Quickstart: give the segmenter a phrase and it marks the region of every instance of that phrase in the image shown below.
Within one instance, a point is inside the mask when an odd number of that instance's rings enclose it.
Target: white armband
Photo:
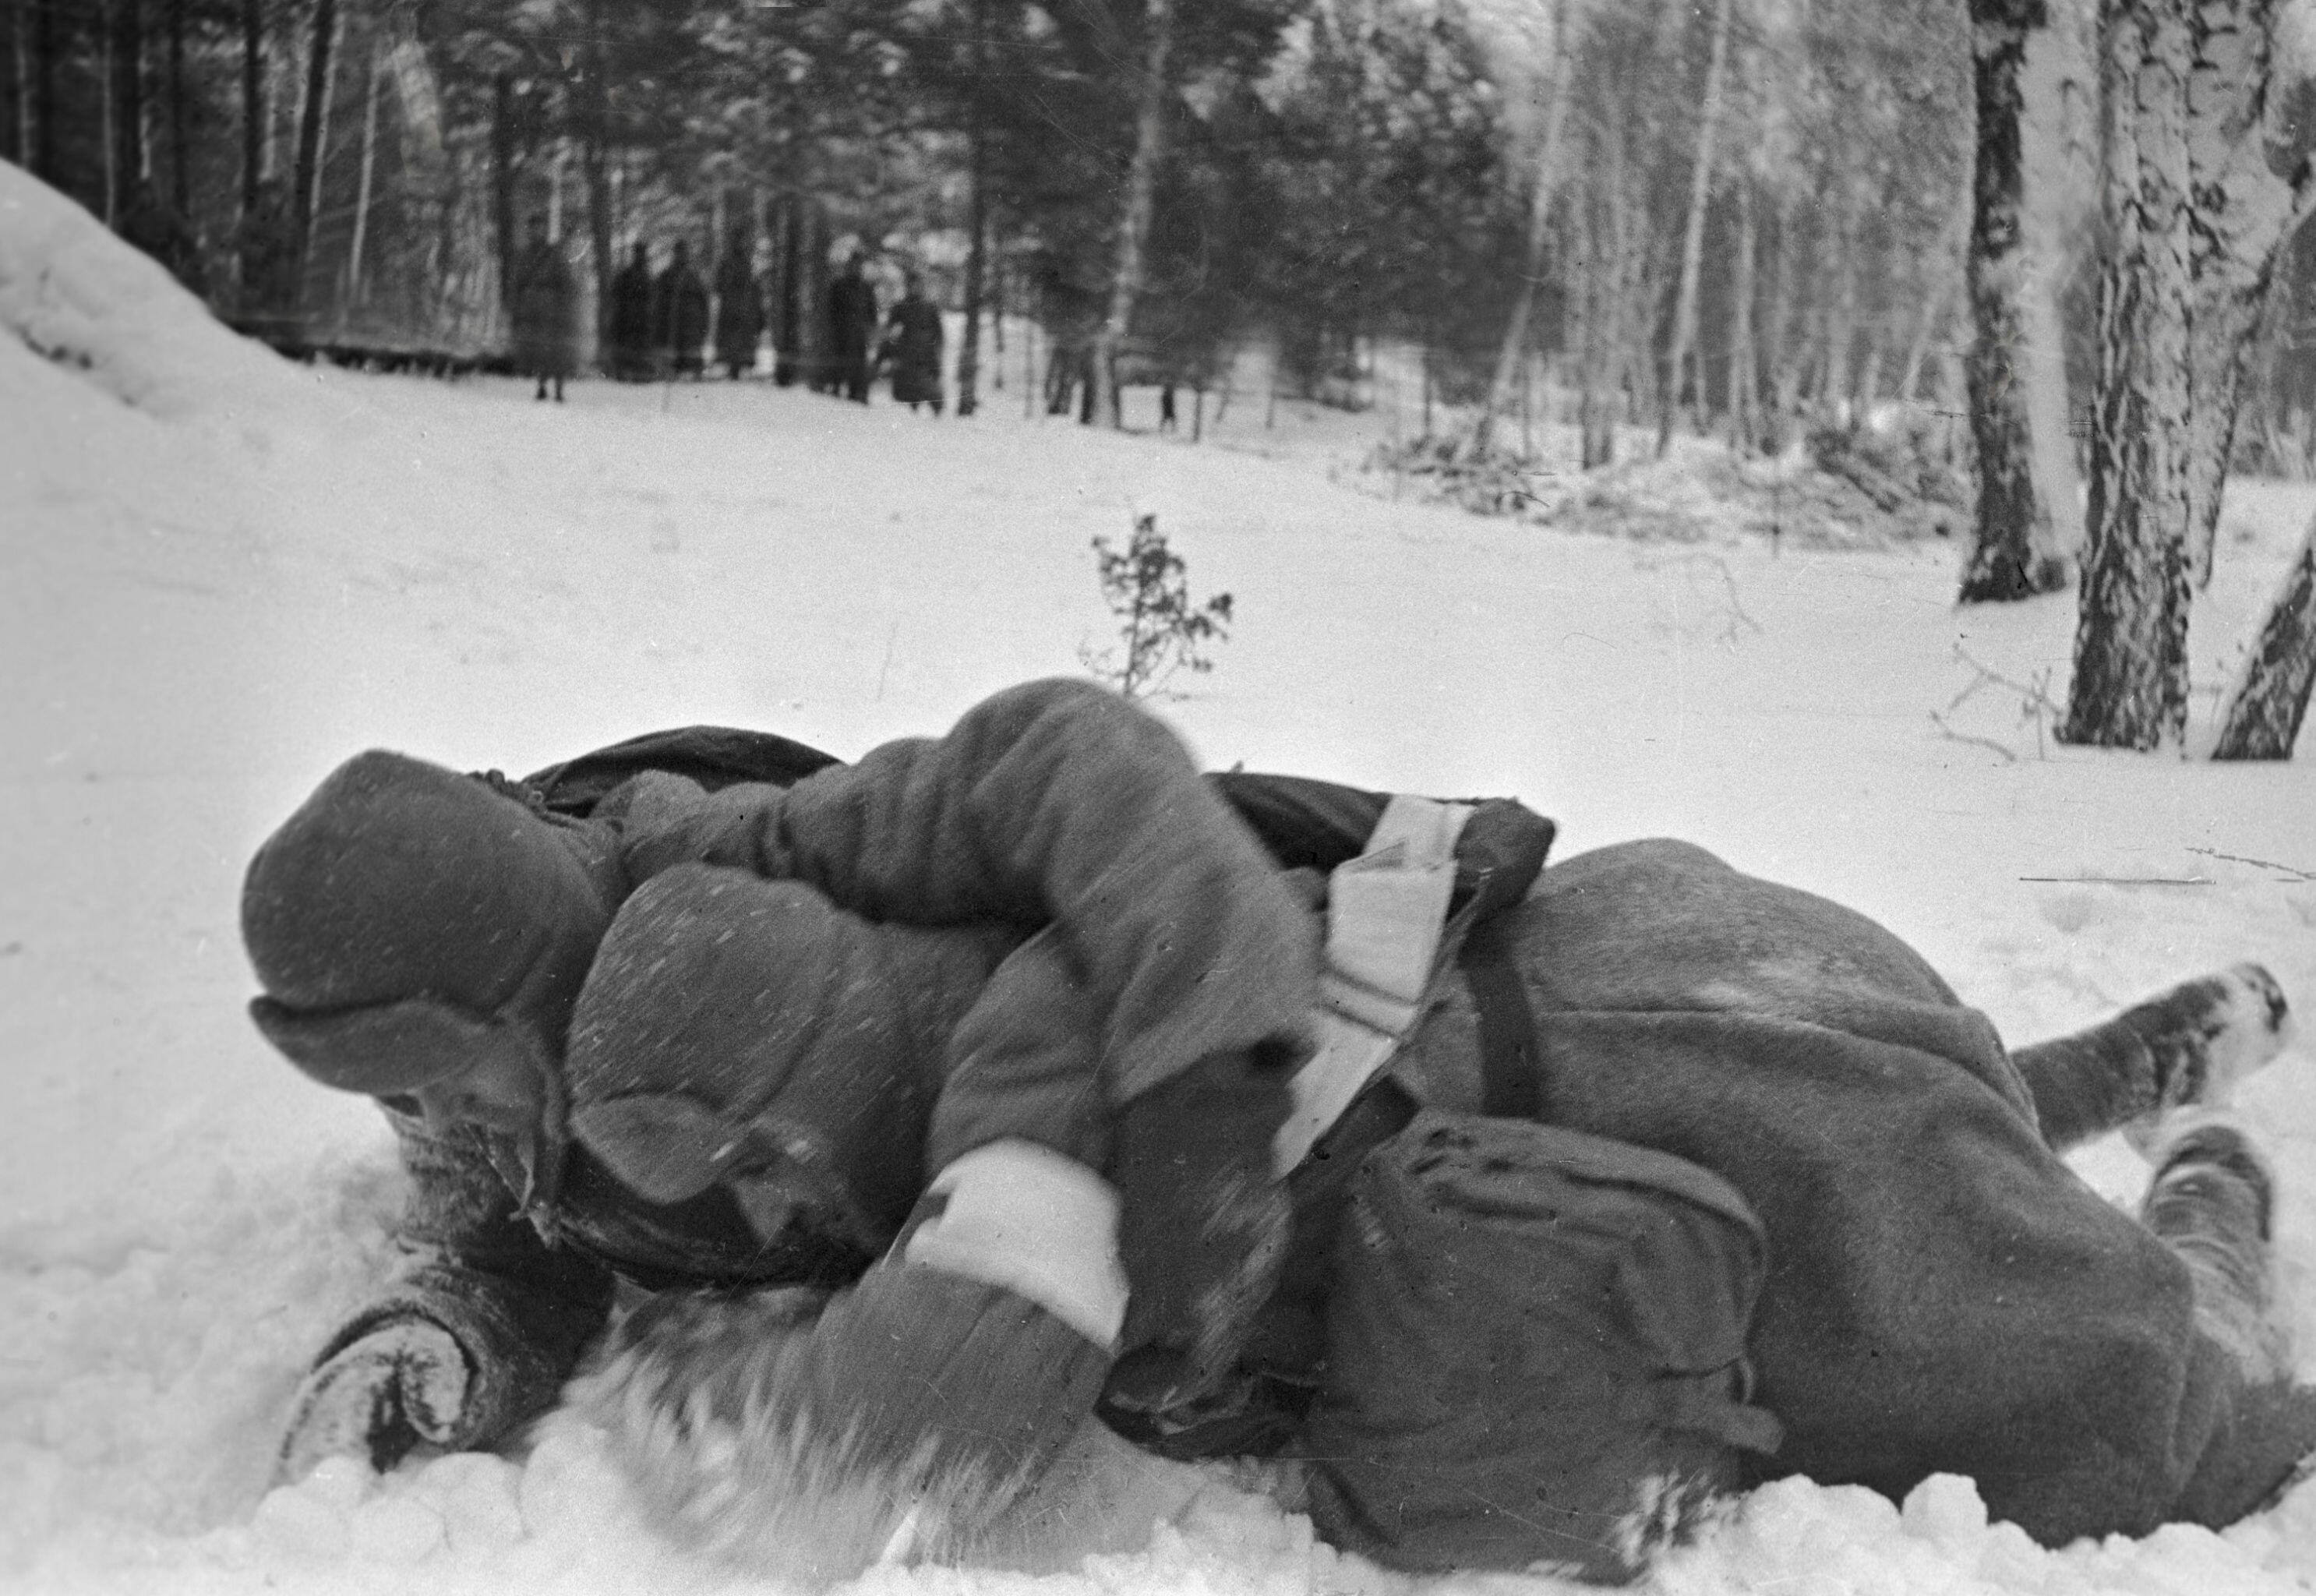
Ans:
[[[951,1162],[933,1179],[928,1193],[948,1197],[945,1209],[918,1227],[904,1247],[904,1261],[1009,1289],[1048,1310],[1099,1347],[1113,1349],[1121,1328],[1129,1291],[1117,1245],[1119,1203],[1115,1189],[1085,1165],[1033,1142],[1011,1138],[984,1146]]]

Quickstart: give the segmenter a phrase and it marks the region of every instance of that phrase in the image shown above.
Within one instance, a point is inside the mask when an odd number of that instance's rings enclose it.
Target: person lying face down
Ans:
[[[1933,1471],[1972,1475],[1991,1507],[2044,1540],[2239,1517],[2278,1489],[2316,1440],[2316,1401],[2294,1385],[2267,1306],[2268,1177],[2248,1141],[2224,1120],[2179,1119],[2281,1045],[2283,997],[2252,966],[2184,986],[2072,1039],[2011,1053],[1911,950],[1865,918],[1674,843],[1626,843],[1540,869],[1553,828],[1516,804],[1426,805],[1288,778],[1204,777],[1160,722],[1091,684],[1047,681],[996,694],[941,738],[889,744],[847,767],[771,739],[755,781],[698,754],[728,732],[660,741],[638,774],[575,761],[528,789],[373,753],[341,766],[252,861],[243,914],[263,1031],[310,1076],[384,1103],[414,1178],[407,1269],[323,1349],[290,1415],[284,1476],[343,1450],[388,1467],[414,1448],[490,1446],[547,1404],[594,1347],[576,1396],[606,1422],[670,1528],[763,1568],[839,1579],[884,1555],[960,1557],[1090,1415],[1176,1457],[1264,1451],[1304,1459],[1305,1505],[1328,1539],[1399,1568],[1566,1566],[1594,1579],[1628,1577],[1718,1493],[1793,1471],[1901,1494]],[[2133,1121],[2158,1135],[2156,1183],[2138,1220],[2098,1199],[2059,1161],[2057,1145]],[[618,1279],[650,1297],[606,1333]]]

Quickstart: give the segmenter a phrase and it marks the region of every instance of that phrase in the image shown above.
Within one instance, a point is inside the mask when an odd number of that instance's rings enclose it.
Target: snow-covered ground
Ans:
[[[270,1454],[303,1360],[374,1283],[398,1191],[382,1128],[364,1104],[304,1083],[248,1027],[236,916],[239,869],[259,839],[342,757],[369,745],[518,772],[646,727],[699,720],[762,727],[851,754],[892,734],[938,730],[985,691],[1029,675],[1070,672],[1107,631],[1088,540],[1154,511],[1204,593],[1235,596],[1234,635],[1165,710],[1207,761],[1441,793],[1515,793],[1562,821],[1563,851],[1667,832],[1879,915],[2018,1039],[2084,1024],[2145,990],[2240,957],[2267,961],[2303,1011],[2316,1011],[2316,749],[2287,766],[2227,767],[2044,746],[2020,692],[1989,683],[1934,725],[1982,669],[2061,693],[2071,605],[1956,611],[1953,548],[1816,555],[1740,540],[1655,548],[1391,502],[1330,482],[1324,450],[1260,440],[1242,411],[1218,448],[1022,419],[1017,395],[966,425],[753,386],[640,388],[581,382],[559,408],[515,384],[360,378],[290,367],[216,329],[160,275],[14,168],[0,165],[0,1590],[703,1592],[733,1584],[638,1528],[583,1426],[550,1418],[521,1457],[452,1456],[379,1481],[350,1467],[268,1495]],[[1655,1577],[1664,1592],[2283,1592],[2316,1581],[2316,1485],[2222,1536],[2189,1529],[2046,1553],[1984,1517],[1965,1482],[1937,1481],[1907,1504],[1794,1481],[1764,1491]],[[1051,1592],[1403,1592],[1415,1584],[1337,1556],[1232,1476],[1145,1466],[1091,1444],[1072,1489],[1023,1531],[1019,1560]],[[2303,1041],[2247,1093],[2283,1169],[2284,1288],[2316,1363],[2316,1056]],[[2231,491],[2221,578],[2196,616],[2198,682],[2219,682],[2316,491],[2252,484]],[[1029,1588],[1029,1572],[887,1569],[861,1582],[881,1596],[989,1596]],[[2145,1171],[2113,1142],[2081,1161],[2101,1190],[2129,1201]],[[1427,1591],[1544,1592],[1548,1581],[1427,1581]]]

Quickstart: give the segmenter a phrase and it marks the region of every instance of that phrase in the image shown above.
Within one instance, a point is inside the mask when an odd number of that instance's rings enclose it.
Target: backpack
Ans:
[[[1764,1232],[1741,1196],[1715,1174],[1670,1155],[1546,1125],[1425,1111],[1361,1161],[1336,1241],[1326,1312],[1326,1362],[1301,1442],[1314,1524],[1328,1540],[1402,1570],[1514,1569],[1545,1561],[1596,1582],[1632,1578],[1656,1547],[1679,1538],[1740,1477],[1740,1453],[1774,1451],[1782,1435],[1776,1419],[1750,1404],[1744,1341],[1767,1270]]]

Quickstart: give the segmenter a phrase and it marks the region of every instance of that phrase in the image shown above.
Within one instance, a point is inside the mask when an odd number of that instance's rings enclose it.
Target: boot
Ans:
[[[394,753],[370,751],[340,766],[258,851],[245,878],[242,907],[244,941],[263,992],[251,1013],[265,1036],[306,1073],[330,1085],[386,1097],[413,1093],[467,1072],[485,1054],[515,1050],[528,1071],[558,1067],[573,1003],[626,885],[609,825],[566,820],[530,806],[501,779],[494,784]]]
[[[2166,1117],[2178,1109],[2224,1105],[2242,1081],[2275,1058],[2293,1034],[2288,1005],[2275,977],[2258,964],[2244,963],[2171,988],[2083,1031],[2013,1051],[2013,1060],[2035,1100],[2043,1134],[2060,1151],[2119,1128],[2143,1154]]]
[[[2252,1385],[2275,1380],[2291,1369],[2288,1336],[2275,1314],[2272,1252],[2274,1177],[2268,1162],[2235,1116],[2218,1110],[2192,1110],[2167,1116],[2155,1137],[2156,1172],[2140,1210],[2142,1222],[2182,1259],[2193,1281],[2196,1326],[2234,1356]]]

